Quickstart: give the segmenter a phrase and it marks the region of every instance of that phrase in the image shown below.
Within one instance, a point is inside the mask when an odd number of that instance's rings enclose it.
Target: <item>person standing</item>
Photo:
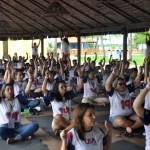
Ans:
[[[65,37],[63,38],[62,39],[61,32],[59,32],[59,36],[62,42],[62,57],[64,61],[69,57],[69,43],[67,35],[63,36]]]
[[[38,44],[34,42],[34,38],[33,37],[32,44],[32,59],[35,59],[37,57],[38,53],[38,48],[40,44],[40,39]]]

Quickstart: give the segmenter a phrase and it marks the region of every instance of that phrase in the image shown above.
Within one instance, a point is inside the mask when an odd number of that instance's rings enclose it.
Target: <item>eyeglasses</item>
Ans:
[[[125,82],[121,82],[123,83],[119,83],[117,84],[121,86],[126,85]]]

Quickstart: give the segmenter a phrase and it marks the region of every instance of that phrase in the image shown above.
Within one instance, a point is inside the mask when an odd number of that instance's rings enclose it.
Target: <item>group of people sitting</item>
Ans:
[[[138,69],[135,61],[135,67],[130,69],[129,66],[129,62],[124,62],[121,60],[114,60],[110,56],[109,64],[105,65],[105,58],[98,62],[99,65],[96,65],[97,59],[97,55],[95,52],[95,60],[91,61],[90,57],[86,58],[86,52],[85,55],[85,64],[79,65],[76,60],[71,61],[69,55],[61,58],[57,54],[57,58],[53,58],[53,54],[49,53],[46,58],[43,56],[32,58],[29,62],[23,57],[16,58],[16,53],[12,60],[10,56],[6,59],[0,60],[0,89],[1,93],[0,108],[0,137],[8,142],[8,144],[26,139],[30,139],[32,135],[38,130],[39,126],[37,123],[25,124],[20,124],[21,114],[25,109],[28,109],[31,115],[37,115],[40,113],[35,108],[40,105],[42,96],[44,102],[47,107],[52,107],[53,115],[52,128],[56,135],[60,135],[62,142],[61,150],[83,149],[96,149],[94,150],[102,149],[107,150],[110,148],[112,136],[112,126],[116,128],[125,128],[128,135],[133,132],[132,131],[143,126],[144,122],[146,135],[149,141],[148,129],[149,131],[149,111],[148,92],[150,88],[149,69],[150,60],[146,58],[143,65]],[[105,122],[106,131],[103,131],[99,128],[94,126],[96,116],[94,109],[94,105],[101,106],[105,106],[109,104],[110,102],[110,114],[109,121]],[[80,104],[74,109],[73,115],[71,115],[71,101],[79,92],[84,94]],[[145,106],[143,107],[144,99],[145,101]],[[149,142],[147,142],[147,147],[149,147]],[[103,89],[101,94],[100,87]],[[139,91],[143,88],[142,92]]]

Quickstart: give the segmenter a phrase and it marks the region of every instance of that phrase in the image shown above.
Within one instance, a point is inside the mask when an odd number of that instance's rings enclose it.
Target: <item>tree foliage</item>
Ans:
[[[136,46],[138,46],[140,44],[145,44],[146,42],[146,34],[148,34],[148,32],[142,32],[138,33],[135,33],[133,37],[133,41]]]

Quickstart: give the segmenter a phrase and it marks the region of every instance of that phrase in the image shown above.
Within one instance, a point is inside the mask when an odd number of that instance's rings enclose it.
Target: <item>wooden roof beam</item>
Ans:
[[[67,23],[63,20],[61,20],[57,17],[59,17],[59,15],[55,17],[52,17],[59,22],[62,22],[60,23],[67,27],[73,30],[73,29],[70,25],[66,24]],[[41,5],[42,7],[42,3],[39,8],[43,10],[44,12],[45,10],[44,5],[42,8]],[[36,3],[34,2],[36,5],[40,3],[37,2]],[[28,1],[33,2],[31,0]],[[37,7],[38,7],[38,6],[37,5]]]
[[[4,15],[8,17],[7,18],[11,19],[12,21],[16,23],[16,25],[20,27],[23,31],[27,31],[25,32],[29,34],[28,30],[27,30],[19,24],[12,18],[6,14]]]
[[[140,7],[139,7],[136,5],[131,1],[127,0],[122,0],[126,3],[127,3],[138,10],[139,10],[144,13],[148,15],[150,15],[150,13],[149,12],[145,10]]]
[[[82,23],[91,28],[94,27],[89,24],[81,20],[75,16],[71,14],[70,15],[71,17]],[[46,0],[42,0],[44,1],[48,3],[50,2]]]
[[[76,11],[80,13],[88,18],[90,18],[90,19],[104,27],[106,27],[106,25],[105,25],[99,21],[92,17],[88,15],[82,11],[74,7],[65,1],[63,0],[59,0],[59,2],[61,2],[68,6]]]
[[[83,4],[83,5],[87,7],[93,11],[99,14],[110,21],[118,25],[120,25],[118,22],[107,16],[103,13],[96,9],[95,9],[85,2],[87,2],[89,1],[84,2],[86,1],[81,0],[83,1],[79,0],[78,0],[79,2]]]
[[[79,27],[79,26],[70,21],[66,18],[62,16],[61,16],[63,19],[64,20],[70,24],[71,24],[76,27],[79,28]],[[80,27],[80,28],[84,28],[82,27]]]
[[[23,13],[21,13],[31,19],[32,20],[33,20],[43,27],[47,30],[51,32],[53,30],[51,30],[45,26],[34,19],[33,19],[27,15],[26,15]],[[38,17],[39,17],[37,14],[32,11],[27,7],[23,5],[18,1],[15,2],[24,8],[32,13]],[[42,19],[45,21],[44,19],[40,17]],[[19,10],[18,9],[18,11],[19,11]]]
[[[44,12],[45,12],[45,8],[41,3],[29,0],[30,2],[31,3],[35,5],[39,8]],[[52,23],[42,18],[42,19],[56,28],[56,29],[61,30],[59,27]],[[44,2],[49,3],[47,1]],[[39,6],[40,4],[40,8]],[[43,7],[42,8],[42,6],[43,6]],[[38,15],[38,17],[39,17],[39,16]],[[41,17],[40,16],[40,18],[41,18]],[[56,19],[56,18],[55,17],[55,19]]]
[[[15,17],[19,19],[19,20],[24,22],[30,26],[34,28],[38,31],[42,33],[42,31],[36,27],[27,22],[23,19],[17,16],[15,15],[17,14],[14,14],[7,9],[6,9],[1,6],[0,5],[1,9],[5,10],[5,12],[9,12],[11,14]]]
[[[5,3],[7,5],[17,11],[22,14],[23,13],[21,12],[7,3],[6,2],[2,0],[1,2]],[[31,18],[26,15],[23,14],[25,16],[35,22],[38,22],[36,21],[35,21]],[[34,26],[31,27],[35,28],[42,33],[42,30],[39,29]],[[25,22],[23,19],[19,19],[21,20]],[[16,15],[13,14],[15,17]],[[30,25],[32,24],[27,24]],[[12,12],[10,13],[12,14]],[[8,11],[8,10],[7,9],[7,11]],[[19,18],[19,17],[18,16],[18,18]],[[26,23],[27,23],[27,22],[26,21]]]
[[[140,20],[132,16],[121,9],[117,7],[111,3],[111,4],[103,2],[101,2],[102,4],[109,8],[113,10],[119,14],[123,16],[127,19],[133,23],[142,22]]]

